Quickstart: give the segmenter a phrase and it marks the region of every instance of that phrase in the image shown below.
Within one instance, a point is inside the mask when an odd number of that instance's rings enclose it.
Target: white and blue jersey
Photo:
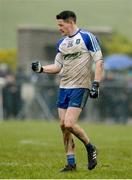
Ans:
[[[82,108],[85,106],[89,93],[89,89],[91,85],[92,63],[103,59],[100,47],[96,38],[92,33],[85,31],[79,29],[73,36],[68,37],[68,36],[60,40],[57,45],[57,54],[55,58],[55,64],[60,67],[61,67],[60,76],[61,80],[60,81],[60,88],[58,100],[57,105],[59,108],[63,108],[66,109],[69,107],[78,107]]]
[[[61,67],[60,76],[61,80],[60,81],[60,88],[88,88],[92,85],[91,84],[92,62],[94,61],[95,62],[103,59],[100,47],[96,38],[92,33],[85,31],[79,29],[73,36],[68,37],[68,36],[60,40],[57,45],[57,54],[55,58],[55,64]]]

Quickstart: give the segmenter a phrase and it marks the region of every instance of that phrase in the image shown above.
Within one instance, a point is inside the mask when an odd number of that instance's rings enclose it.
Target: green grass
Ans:
[[[123,125],[94,124],[86,123],[79,123],[86,131],[90,135],[91,141],[95,143],[99,149],[98,164],[97,168],[92,171],[88,171],[86,166],[87,162],[85,149],[82,143],[75,139],[76,145],[77,172],[69,173],[59,173],[59,169],[62,168],[65,163],[65,157],[62,139],[61,132],[59,128],[58,123],[52,122],[49,123],[40,121],[12,121],[8,122],[1,122],[0,125],[0,179],[5,179],[10,178],[15,179],[19,178],[23,179],[33,179],[58,178],[63,179],[76,178],[81,179],[100,178],[98,179],[107,178],[119,178],[126,179],[132,178],[132,126],[128,125],[123,126]]]
[[[23,24],[30,25],[38,25],[50,28],[56,28],[56,22],[55,17],[60,11],[65,10],[72,10],[76,12],[78,16],[78,25],[82,28],[97,27],[101,27],[105,26],[112,27],[115,31],[119,32],[124,35],[130,39],[132,39],[131,27],[132,27],[132,0],[65,0],[10,0],[0,0],[0,48],[13,48],[17,46],[17,36],[16,31],[18,26]]]

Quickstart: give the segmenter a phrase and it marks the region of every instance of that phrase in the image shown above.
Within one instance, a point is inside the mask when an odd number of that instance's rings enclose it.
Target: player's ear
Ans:
[[[73,20],[69,18],[69,19],[66,20],[67,23],[73,25]]]
[[[73,26],[75,24],[73,20],[71,19],[69,19],[69,24]]]

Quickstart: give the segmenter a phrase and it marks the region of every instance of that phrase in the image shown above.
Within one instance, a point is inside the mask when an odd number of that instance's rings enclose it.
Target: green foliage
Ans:
[[[132,179],[132,149],[131,151],[132,143],[132,125],[120,125],[100,124],[80,123],[81,127],[83,127],[90,137],[91,141],[97,146],[98,150],[98,165],[96,169],[91,171],[87,170],[87,160],[86,151],[84,145],[80,141],[75,138],[76,144],[76,150],[77,172],[65,173],[59,173],[59,169],[65,165],[66,161],[61,131],[59,127],[59,122],[53,122],[39,121],[14,121],[2,122],[0,125],[0,179],[66,179],[128,179]]]
[[[102,42],[103,51],[105,55],[114,54],[120,53],[121,54],[126,54],[132,56],[132,41],[131,41],[127,38],[122,35],[115,33],[110,37],[106,38],[103,37],[101,40]]]
[[[0,64],[7,64],[12,71],[15,71],[16,70],[17,62],[17,54],[16,49],[0,49]]]

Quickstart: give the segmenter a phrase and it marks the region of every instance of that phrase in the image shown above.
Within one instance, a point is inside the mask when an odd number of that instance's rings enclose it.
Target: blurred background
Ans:
[[[9,120],[14,119],[18,120],[35,119],[45,120],[49,121],[58,119],[56,104],[59,80],[58,75],[37,74],[32,72],[30,65],[32,61],[39,60],[43,65],[53,63],[54,61],[56,47],[56,43],[61,36],[60,35],[57,30],[56,19],[56,14],[64,10],[72,10],[78,15],[77,23],[80,28],[93,32],[99,39],[104,57],[105,77],[101,84],[100,93],[100,98],[96,100],[89,99],[85,109],[80,118],[81,120],[103,122],[118,123],[122,123],[124,124],[132,122],[132,32],[132,0],[46,0],[0,0],[0,120]]]

